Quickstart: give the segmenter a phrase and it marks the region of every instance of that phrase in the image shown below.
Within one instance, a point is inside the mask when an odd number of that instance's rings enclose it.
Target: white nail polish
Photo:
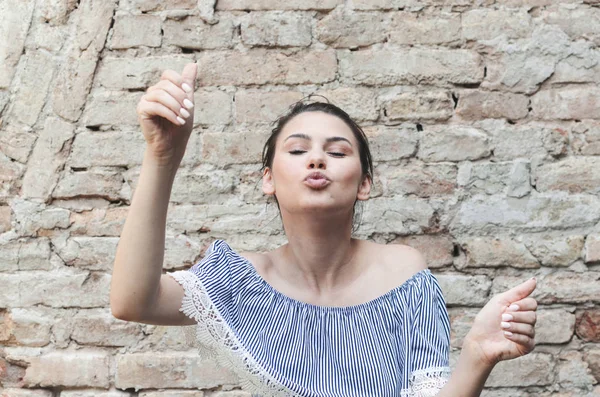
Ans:
[[[513,316],[509,314],[505,313],[503,314],[502,315],[502,320],[505,321],[509,321],[513,320]]]
[[[184,104],[188,109],[192,109],[194,105],[190,100],[186,98],[185,100],[184,98]]]
[[[521,308],[518,305],[514,304],[512,304],[508,309],[512,311],[517,311]]]
[[[182,108],[180,110],[181,115],[185,118],[187,118],[191,115],[190,114],[186,109]]]
[[[508,336],[512,336],[513,334],[512,333],[508,331],[504,331],[504,334]]]
[[[184,90],[184,91],[188,92],[188,93],[192,91],[192,89],[187,83],[183,83],[182,86],[182,87]]]
[[[177,115],[177,120],[179,121],[181,125],[185,124],[185,120],[182,118],[178,116]]]
[[[506,322],[501,322],[501,327],[504,328],[510,328],[510,323]]]

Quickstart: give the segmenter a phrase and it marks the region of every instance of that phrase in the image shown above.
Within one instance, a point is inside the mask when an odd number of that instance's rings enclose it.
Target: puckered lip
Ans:
[[[324,179],[328,181],[329,181],[329,177],[328,179],[323,173],[317,172],[311,172],[305,179],[305,181],[311,179]]]

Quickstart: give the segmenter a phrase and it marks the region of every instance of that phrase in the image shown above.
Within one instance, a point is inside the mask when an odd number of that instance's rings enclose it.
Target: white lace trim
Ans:
[[[260,366],[245,350],[223,319],[217,309],[212,303],[198,277],[188,271],[176,271],[168,274],[184,287],[185,293],[180,311],[197,322],[196,329],[196,337],[199,344],[193,343],[198,349],[201,356],[214,359],[222,366],[229,369],[237,375],[243,389],[255,395],[263,397],[300,397],[279,382]],[[189,334],[184,326],[184,332],[188,340]]]
[[[451,371],[449,367],[432,367],[421,370],[414,371],[410,377],[408,388],[401,390],[401,394],[400,397],[433,397],[437,395],[447,382],[449,379]]]

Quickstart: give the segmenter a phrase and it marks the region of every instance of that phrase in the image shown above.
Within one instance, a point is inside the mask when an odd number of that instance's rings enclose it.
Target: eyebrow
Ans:
[[[284,141],[284,142],[291,138],[298,138],[308,140],[312,140],[312,139],[309,135],[300,133],[296,133],[298,134],[293,134],[287,137]],[[334,137],[330,137],[326,139],[326,142],[335,142],[344,141],[348,143],[352,146],[352,143],[347,139],[343,137],[335,136]]]

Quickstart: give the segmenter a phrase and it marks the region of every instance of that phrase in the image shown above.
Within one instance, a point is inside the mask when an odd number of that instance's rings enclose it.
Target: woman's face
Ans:
[[[367,200],[370,190],[370,180],[362,175],[358,143],[350,128],[339,117],[318,111],[302,113],[292,118],[284,127],[277,139],[272,168],[265,168],[263,180],[263,190],[265,194],[276,195],[281,210],[289,213],[306,212],[320,212],[327,209],[327,214],[348,212],[351,217],[353,206],[356,200]]]

